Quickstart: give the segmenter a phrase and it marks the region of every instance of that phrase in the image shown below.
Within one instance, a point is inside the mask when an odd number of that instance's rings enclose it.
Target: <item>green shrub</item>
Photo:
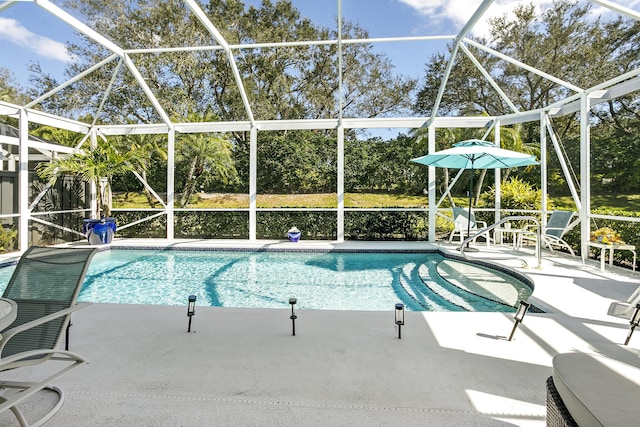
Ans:
[[[301,239],[306,240],[333,240],[337,239],[336,231],[337,223],[337,212],[276,211],[262,211],[257,213],[256,226],[256,234],[258,239],[268,239],[279,240],[286,239],[287,232],[291,227],[295,226],[302,232]],[[244,225],[248,228],[248,219]]]
[[[0,253],[12,252],[16,250],[16,245],[17,231],[13,226],[9,228],[0,227]]]
[[[507,181],[501,183],[501,208],[506,211],[515,210],[541,210],[542,204],[542,190],[537,190],[529,183],[521,180],[516,177],[510,177]],[[493,206],[495,198],[495,187],[494,187],[480,195],[480,206]]]
[[[428,218],[426,214],[422,212],[398,212],[380,211],[358,212],[351,211],[345,213],[345,239],[350,240],[426,240],[428,237]]]

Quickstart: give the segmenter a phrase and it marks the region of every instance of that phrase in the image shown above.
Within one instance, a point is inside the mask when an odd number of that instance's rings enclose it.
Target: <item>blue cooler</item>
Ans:
[[[301,231],[299,230],[295,227],[293,227],[287,232],[287,236],[290,241],[293,242],[298,242],[301,236]]]
[[[93,245],[107,244],[111,243],[117,228],[115,218],[103,218],[99,220],[95,219],[87,219],[83,220],[83,233],[87,238],[88,242]]]

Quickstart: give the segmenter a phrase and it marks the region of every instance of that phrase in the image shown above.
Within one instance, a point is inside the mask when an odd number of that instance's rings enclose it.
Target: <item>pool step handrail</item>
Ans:
[[[535,251],[537,259],[537,269],[542,269],[541,235],[541,226],[539,220],[532,216],[521,216],[517,215],[515,216],[510,216],[503,218],[497,222],[479,230],[474,234],[464,239],[459,249],[461,254],[466,256],[464,252],[466,245],[481,235],[498,227],[507,222],[515,220],[526,220],[533,221],[536,225],[536,246]],[[526,262],[522,259],[518,258],[523,262],[525,266],[528,266]]]

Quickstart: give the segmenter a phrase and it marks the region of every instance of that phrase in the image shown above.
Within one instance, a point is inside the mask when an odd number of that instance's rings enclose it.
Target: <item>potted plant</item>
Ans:
[[[590,236],[591,241],[609,245],[617,244],[620,245],[626,244],[621,238],[619,233],[613,229],[609,227],[602,227],[590,233],[592,234]]]
[[[73,175],[78,177],[86,183],[93,183],[97,191],[97,217],[85,220],[83,226],[83,232],[91,244],[99,244],[110,243],[116,228],[115,219],[111,218],[111,185],[113,177],[143,168],[143,164],[137,160],[137,154],[133,149],[122,153],[107,143],[102,143],[92,150],[80,150],[68,156],[58,158],[46,163],[40,163],[37,167],[38,175],[52,184],[60,177],[66,175]]]

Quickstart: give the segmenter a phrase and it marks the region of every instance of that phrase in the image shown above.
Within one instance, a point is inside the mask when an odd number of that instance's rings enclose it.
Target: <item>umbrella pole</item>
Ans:
[[[471,214],[472,206],[473,192],[474,176],[473,159],[472,161],[471,174],[470,181],[469,196],[468,215],[467,238],[469,238],[470,234],[470,226]],[[467,241],[467,248],[469,248],[470,242],[471,241]]]
[[[474,157],[471,160],[471,174],[470,181],[469,198],[468,213],[467,236],[468,240],[470,236],[471,224],[470,225],[471,218],[471,214],[473,197],[474,175]],[[479,250],[476,248],[470,248],[470,240],[467,241],[465,252],[476,252]]]

